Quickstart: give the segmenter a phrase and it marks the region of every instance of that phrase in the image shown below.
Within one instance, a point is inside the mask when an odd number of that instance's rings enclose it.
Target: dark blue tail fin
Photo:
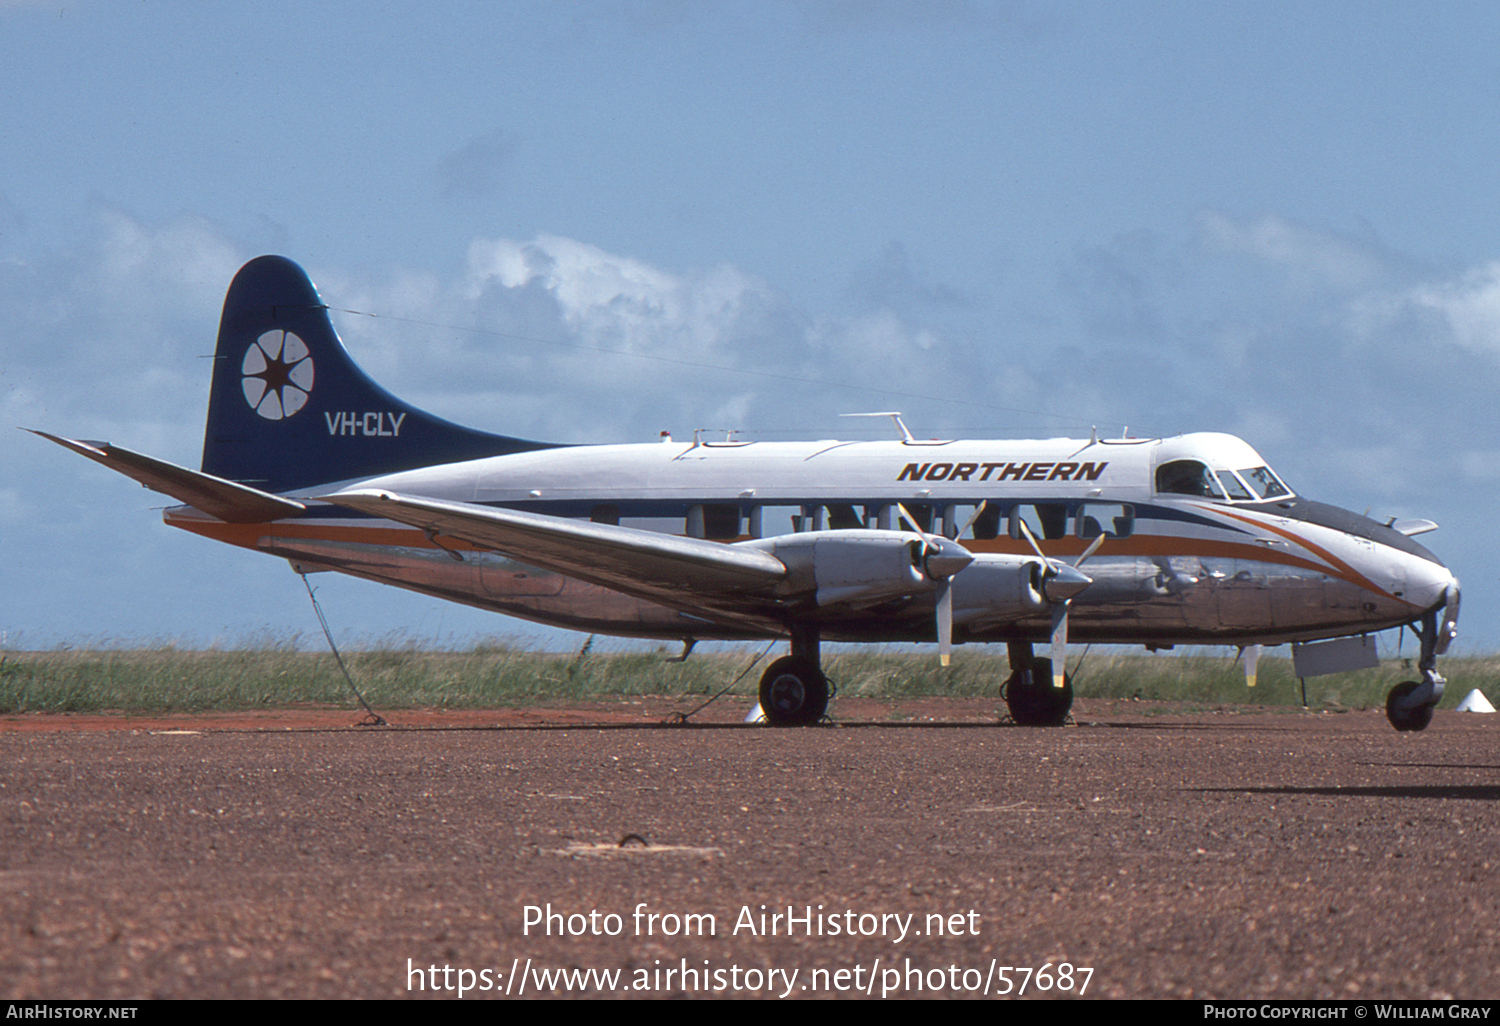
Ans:
[[[545,448],[550,445],[476,431],[432,416],[406,404],[377,385],[354,364],[333,329],[326,308],[305,272],[289,259],[265,255],[247,263],[236,275],[226,295],[218,338],[202,462],[203,472],[274,493],[423,466]]]

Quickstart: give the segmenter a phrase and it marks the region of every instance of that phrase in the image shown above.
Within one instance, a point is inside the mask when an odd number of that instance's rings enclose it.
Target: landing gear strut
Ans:
[[[797,726],[815,724],[821,720],[826,710],[829,697],[828,683],[820,668],[819,636],[816,631],[793,628],[790,654],[773,662],[762,677],[759,692],[761,710],[769,724],[775,726]]]
[[[1043,658],[1034,658],[1030,642],[1014,642],[1009,645],[1009,657],[1012,673],[1003,686],[1002,693],[1012,720],[1020,726],[1060,726],[1066,721],[1073,698],[1072,680],[1065,678],[1064,688],[1054,687],[1052,660]]]
[[[1445,649],[1454,632],[1453,622],[1457,614],[1456,596],[1451,596],[1446,607],[1428,612],[1423,618],[1420,631],[1421,649],[1418,668],[1422,673],[1422,681],[1409,681],[1398,684],[1389,692],[1386,705],[1387,717],[1397,731],[1421,731],[1429,725],[1434,710],[1442,696],[1446,681],[1436,672],[1436,655]]]

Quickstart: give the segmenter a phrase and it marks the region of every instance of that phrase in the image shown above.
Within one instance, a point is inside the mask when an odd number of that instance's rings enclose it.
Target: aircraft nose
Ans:
[[[1461,599],[1461,586],[1455,575],[1442,564],[1423,560],[1421,564],[1408,570],[1406,598],[1428,613],[1438,613],[1440,618],[1437,642],[1440,655],[1456,636]]]
[[[1460,587],[1458,580],[1447,568],[1439,564],[1429,564],[1423,571],[1411,574],[1408,581],[1411,597],[1428,609],[1441,605],[1457,604]]]

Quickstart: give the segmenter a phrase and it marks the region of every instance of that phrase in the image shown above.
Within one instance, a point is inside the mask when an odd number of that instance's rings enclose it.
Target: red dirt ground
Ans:
[[[394,728],[361,727],[350,709],[156,716],[0,716],[0,996],[7,998],[441,997],[556,996],[974,996],[1028,980],[1026,997],[1500,998],[1500,894],[1495,887],[1500,835],[1500,717],[1440,712],[1424,734],[1396,734],[1377,711],[1331,714],[1174,710],[1157,703],[1077,701],[1074,725],[1048,731],[997,725],[993,700],[838,701],[836,726],[790,730],[739,727],[743,701],[681,728],[660,725],[681,703],[651,699],[527,709],[388,713]]]

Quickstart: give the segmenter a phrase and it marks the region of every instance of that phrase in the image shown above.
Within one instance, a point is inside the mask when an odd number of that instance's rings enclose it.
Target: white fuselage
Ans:
[[[1166,439],[985,441],[672,442],[554,448],[429,467],[366,479],[359,486],[409,495],[586,519],[740,544],[791,533],[854,528],[901,530],[913,522],[978,554],[1030,555],[1034,544],[1050,559],[1073,563],[1086,554],[1090,585],[1073,602],[1071,633],[1074,640],[1167,645],[1186,642],[1271,643],[1364,633],[1415,621],[1458,593],[1453,575],[1422,547],[1388,526],[1293,495],[1246,443],[1227,435],[1199,434]],[[306,516],[257,525],[223,524],[182,507],[166,514],[174,525],[285,557],[308,568],[337,570],[565,627],[620,635],[663,638],[749,637],[783,632],[775,611],[727,622],[543,571],[441,536],[319,504]],[[1036,639],[1048,633],[1047,615],[996,617],[984,572],[966,570],[953,577],[955,641]],[[822,627],[828,640],[932,640],[932,597],[917,592],[873,607],[849,610]],[[332,482],[296,494],[327,494]]]

